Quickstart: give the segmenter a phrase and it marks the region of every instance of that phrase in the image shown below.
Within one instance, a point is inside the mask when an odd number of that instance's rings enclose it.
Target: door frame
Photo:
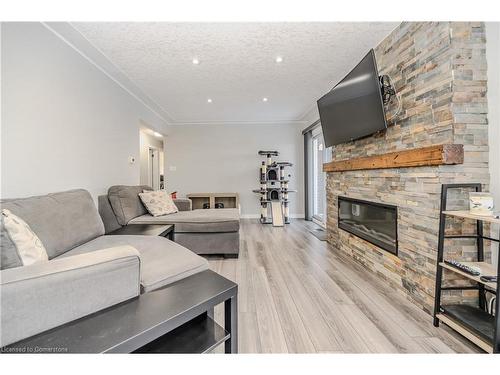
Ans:
[[[312,149],[311,155],[313,170],[311,182],[312,204],[312,210],[311,215],[312,221],[321,226],[325,227],[326,225],[327,210],[326,207],[326,178],[324,185],[325,192],[324,199],[324,217],[322,218],[319,216],[315,215],[315,209],[316,203],[314,197],[314,192],[316,188],[317,181],[315,177],[319,170],[319,166],[315,167],[315,162],[314,158],[316,154],[320,152],[323,154],[322,161],[326,162],[327,149],[324,144],[324,139],[323,142],[323,150],[315,150],[315,141],[321,140],[323,136],[322,128],[319,126],[312,130],[312,134],[311,139],[312,144],[311,151]]]

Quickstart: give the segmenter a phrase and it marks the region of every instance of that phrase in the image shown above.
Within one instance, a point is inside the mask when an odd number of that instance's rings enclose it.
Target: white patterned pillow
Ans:
[[[178,209],[171,197],[167,192],[163,190],[157,191],[148,191],[144,190],[143,193],[139,193],[139,196],[142,201],[144,205],[151,215],[158,216],[170,214],[178,212]]]
[[[31,229],[27,223],[7,209],[2,209],[2,213],[4,221],[4,226],[18,253],[22,263],[24,266],[46,261],[48,261],[48,256],[44,246],[36,234]]]

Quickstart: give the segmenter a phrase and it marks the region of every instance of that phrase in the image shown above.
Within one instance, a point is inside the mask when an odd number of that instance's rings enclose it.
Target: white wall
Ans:
[[[486,39],[487,37],[486,49],[488,69],[488,91],[487,95],[488,99],[489,148],[490,190],[493,194],[496,207],[495,211],[500,211],[500,107],[500,23],[496,22],[486,23]],[[492,228],[492,236],[496,238],[498,235],[498,225]],[[495,263],[497,259],[492,259]]]
[[[290,194],[291,201],[290,212],[292,217],[303,217],[303,139],[301,133],[302,126],[290,125],[235,124],[233,125],[186,125],[172,126],[165,140],[166,160],[165,171],[168,191],[177,190],[180,196],[196,192],[239,192],[242,215],[249,217],[258,217],[260,213],[259,196],[250,190],[259,188],[259,168],[263,158],[257,154],[259,150],[278,150],[281,154],[276,160],[293,162],[294,166],[288,169],[292,175],[289,189],[298,189],[298,193]]]
[[[1,196],[5,198],[42,194],[74,188],[86,188],[95,196],[106,192],[109,186],[115,184],[139,184],[139,124],[142,120],[160,129],[166,128],[164,121],[136,99],[62,40],[40,23],[2,23],[2,137],[1,141],[2,173]],[[129,164],[128,156],[135,156],[137,160],[134,165]]]

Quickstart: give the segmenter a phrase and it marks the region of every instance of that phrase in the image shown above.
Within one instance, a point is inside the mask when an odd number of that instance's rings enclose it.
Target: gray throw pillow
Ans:
[[[109,188],[108,192],[108,196],[110,203],[120,225],[127,225],[130,220],[148,213],[139,196],[144,190],[152,190],[151,187],[143,185],[135,186],[116,185]]]

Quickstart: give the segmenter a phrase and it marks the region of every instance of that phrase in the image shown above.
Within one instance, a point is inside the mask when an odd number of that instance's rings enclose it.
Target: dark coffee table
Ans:
[[[122,227],[108,234],[111,235],[137,235],[158,236],[162,236],[174,241],[174,228],[175,228],[173,224],[168,225],[162,224],[130,224]]]
[[[128,301],[8,346],[1,350],[5,353],[206,353],[224,342],[226,353],[237,353],[238,347],[237,324],[237,284],[210,270],[206,270],[160,289],[147,293]],[[224,302],[224,327],[219,326],[213,319],[213,307]]]

